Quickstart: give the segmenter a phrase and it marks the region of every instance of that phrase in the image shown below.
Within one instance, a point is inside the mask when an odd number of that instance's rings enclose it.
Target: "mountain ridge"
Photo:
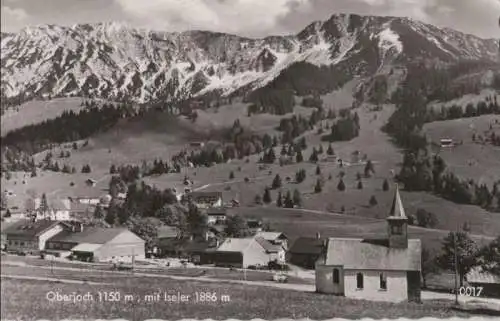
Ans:
[[[420,60],[451,62],[466,59],[492,61],[496,59],[497,49],[496,41],[465,34],[448,28],[440,28],[408,18],[376,16],[363,16],[352,14],[334,14],[328,20],[312,22],[301,31],[293,35],[252,38],[218,32],[195,30],[180,32],[155,31],[130,27],[121,23],[77,24],[71,27],[48,25],[26,28],[15,34],[2,34],[1,81],[2,101],[17,102],[42,97],[84,96],[114,100],[130,100],[138,102],[146,102],[156,100],[170,101],[216,92],[223,95],[228,95],[242,88],[257,89],[268,84],[294,63],[303,62],[318,66],[345,66],[350,76],[372,73],[385,65],[403,65]]]

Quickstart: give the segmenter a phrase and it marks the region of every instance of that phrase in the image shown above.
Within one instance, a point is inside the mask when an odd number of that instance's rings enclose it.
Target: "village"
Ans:
[[[201,238],[190,235],[186,236],[175,226],[159,226],[153,243],[149,244],[143,239],[126,228],[107,228],[84,225],[77,217],[85,211],[109,204],[110,196],[89,195],[51,204],[50,211],[41,211],[47,200],[35,198],[26,216],[15,213],[2,223],[2,258],[4,262],[13,257],[32,257],[50,262],[79,264],[85,262],[87,269],[102,269],[107,266],[114,271],[154,271],[168,274],[170,268],[197,271],[196,277],[205,275],[209,269],[224,269],[229,272],[244,271],[242,280],[247,281],[247,271],[268,272],[255,280],[261,282],[288,283],[292,286],[314,285],[315,292],[342,296],[355,299],[392,302],[421,302],[422,245],[420,239],[413,239],[408,237],[408,221],[399,190],[396,184],[391,207],[386,214],[387,234],[374,239],[322,237],[319,232],[315,237],[296,236],[293,244],[289,244],[289,236],[279,231],[268,231],[261,220],[244,220],[248,234],[237,237],[224,237],[228,219],[227,208],[234,207],[237,211],[238,203],[234,200],[225,203],[220,192],[193,192],[179,196],[179,200],[186,198],[207,217],[207,227]],[[466,278],[471,289],[478,287],[486,294],[499,293],[499,284],[493,275],[487,277],[474,268]],[[87,188],[95,187],[95,182],[89,179]],[[223,272],[219,277],[224,280]]]

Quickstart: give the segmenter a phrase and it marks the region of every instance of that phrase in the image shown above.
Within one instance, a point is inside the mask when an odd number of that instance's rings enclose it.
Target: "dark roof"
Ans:
[[[192,241],[190,242],[189,242],[183,246],[183,250],[188,253],[197,253],[216,250],[207,242],[202,242]]]
[[[347,269],[382,270],[417,271],[421,271],[421,242],[417,239],[408,240],[408,248],[403,249],[397,248],[391,248],[387,246],[370,243],[362,239],[346,238],[329,238],[326,249],[325,265],[339,265]]]
[[[226,230],[226,226],[224,225],[212,225],[208,227],[209,230],[216,234],[222,233]]]
[[[63,224],[62,222],[58,221],[45,220],[41,220],[33,222],[29,220],[21,220],[7,227],[3,232],[8,235],[29,236],[33,237],[38,235],[51,228],[59,224]]]
[[[259,228],[263,226],[261,225],[263,225],[261,221],[257,220],[247,220],[247,224],[248,228]]]
[[[208,197],[221,198],[222,196],[222,192],[205,192],[199,191],[197,192],[193,192],[189,194],[189,196],[195,199],[198,198]]]
[[[49,239],[49,241],[53,241],[73,243],[82,243],[103,244],[107,243],[120,234],[128,230],[124,228],[112,228],[84,227],[83,231],[81,232],[64,231]]]
[[[323,243],[326,239],[320,239],[313,237],[300,237],[294,242],[289,251],[290,253],[295,254],[304,254],[321,255],[323,247]]]
[[[279,252],[282,248],[281,246],[272,244],[268,241],[263,238],[264,237],[255,237],[255,239],[259,245],[261,245],[264,250],[269,253],[275,253]]]
[[[227,215],[227,209],[223,208],[210,208],[206,210],[206,214],[210,216],[211,215]]]

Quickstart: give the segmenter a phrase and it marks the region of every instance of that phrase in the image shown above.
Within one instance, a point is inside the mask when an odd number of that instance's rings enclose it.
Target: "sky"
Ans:
[[[77,23],[88,23],[118,21],[136,27],[168,31],[181,31],[193,29],[225,32],[252,37],[289,34],[295,34],[313,21],[328,19],[333,13],[355,13],[363,15],[384,15],[409,17],[440,26],[449,27],[485,38],[500,38],[500,0],[1,0],[1,30],[7,32],[15,32],[29,25],[51,24],[70,25]]]

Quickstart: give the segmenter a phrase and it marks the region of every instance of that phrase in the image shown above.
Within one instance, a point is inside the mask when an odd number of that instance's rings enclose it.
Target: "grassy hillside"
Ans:
[[[493,132],[500,136],[500,116],[496,115],[483,115],[483,116],[468,118],[435,122],[429,123],[424,126],[424,132],[432,142],[439,144],[440,138],[449,138],[457,142],[463,141],[463,144],[452,148],[444,149],[436,149],[447,164],[450,170],[462,177],[468,179],[473,179],[479,183],[484,183],[490,186],[495,182],[500,180],[500,148],[492,146],[490,143],[483,144],[478,141],[474,142],[472,138],[474,134],[478,137],[482,135],[485,139]]]
[[[390,138],[380,130],[393,112],[395,107],[387,104],[376,112],[373,105],[365,104],[356,110],[359,116],[360,130],[359,136],[350,141],[332,143],[335,154],[345,162],[341,169],[337,162],[320,162],[316,164],[308,162],[312,150],[321,146],[325,152],[329,144],[321,141],[322,134],[318,133],[318,127],[332,124],[332,120],[326,120],[304,135],[308,146],[303,153],[304,163],[280,166],[277,162],[271,165],[258,165],[259,154],[210,167],[184,168],[181,173],[147,177],[143,181],[158,188],[176,187],[181,190],[184,174],[194,181],[194,188],[209,191],[222,191],[226,200],[236,197],[245,208],[253,206],[254,215],[271,220],[274,228],[289,232],[295,237],[302,235],[312,235],[320,229],[325,235],[340,236],[355,236],[361,233],[368,237],[385,233],[384,218],[388,213],[393,193],[381,190],[385,178],[391,183],[402,159],[401,152],[391,143]],[[110,131],[92,137],[84,148],[79,141],[79,149],[73,150],[70,143],[61,148],[71,151],[71,157],[59,160],[61,165],[67,163],[79,171],[84,164],[89,164],[93,171],[89,174],[79,174],[45,173],[22,184],[22,178],[2,180],[2,186],[14,190],[19,195],[26,195],[28,187],[48,193],[68,188],[70,182],[78,183],[89,177],[99,180],[106,186],[109,179],[108,171],[111,164],[139,164],[144,160],[152,160],[158,158],[169,161],[172,155],[189,146],[190,141],[220,140],[223,131],[239,119],[242,125],[258,133],[273,133],[281,118],[292,115],[277,116],[264,114],[247,116],[246,104],[238,102],[198,112],[198,117],[195,122],[182,118],[176,118],[160,113],[151,113],[138,120],[123,120]],[[500,167],[496,150],[491,146],[481,146],[470,143],[469,123],[473,122],[477,131],[487,130],[486,126],[493,116],[484,116],[475,118],[427,124],[425,130],[428,136],[435,140],[444,135],[463,140],[464,144],[442,155],[451,170],[462,176],[485,182],[495,178]],[[425,209],[435,214],[438,219],[437,230],[412,229],[412,236],[430,239],[429,244],[434,245],[449,231],[466,222],[470,225],[472,234],[494,236],[500,234],[500,214],[489,213],[475,206],[458,205],[425,193],[403,193],[403,200],[408,214],[413,214],[419,209]],[[311,219],[311,213],[300,214],[304,217],[300,224],[296,224],[298,218],[291,219],[274,205],[279,189],[284,194],[295,189],[302,193],[303,207],[312,210],[341,212],[342,208],[350,215],[325,217],[322,213],[315,219]],[[325,107],[338,110],[351,106],[357,82],[352,80],[343,88],[323,97]],[[265,208],[254,205],[255,195],[262,196],[266,187],[271,185],[276,174],[280,175],[283,183],[282,187],[271,192],[273,203]],[[375,173],[368,177],[364,177],[364,163],[357,163],[353,156],[356,151],[374,163]],[[301,169],[306,170],[306,179],[300,184],[294,183],[296,172]],[[324,182],[322,193],[314,194],[314,186],[320,176]],[[472,154],[481,163],[474,167],[464,166]],[[307,114],[313,109],[298,106],[294,109],[296,113]],[[345,191],[338,191],[337,186],[341,174],[346,187]],[[363,189],[357,189],[357,173],[362,176]],[[379,204],[369,207],[369,200],[373,195]],[[37,163],[46,156],[44,152],[36,155]],[[277,146],[274,153],[279,157],[281,146]],[[56,157],[60,152],[59,146],[52,151]],[[315,175],[318,164],[321,171],[321,175]],[[228,179],[232,171],[235,179]]]
[[[3,136],[8,132],[15,129],[18,129],[31,124],[35,124],[45,120],[54,118],[60,115],[65,111],[74,111],[76,112],[84,108],[81,104],[83,99],[81,98],[58,98],[56,99],[43,101],[41,100],[35,100],[27,102],[16,108],[9,108],[1,117],[1,135]]]

